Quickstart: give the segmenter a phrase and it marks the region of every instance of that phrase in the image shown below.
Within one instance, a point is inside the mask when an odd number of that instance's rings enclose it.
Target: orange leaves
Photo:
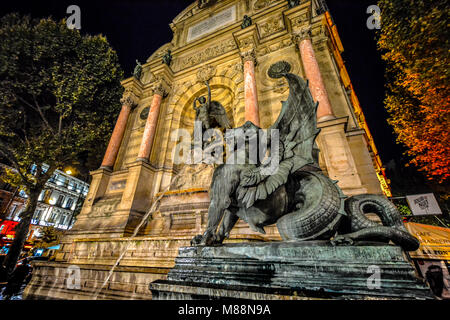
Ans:
[[[449,70],[450,58],[449,31],[446,27],[450,9],[444,0],[431,0],[424,2],[420,2],[412,0],[380,0],[379,4],[382,11],[383,24],[378,43],[378,47],[382,53],[382,57],[387,63],[386,73],[387,77],[385,106],[391,116],[388,121],[397,135],[397,141],[406,145],[413,164],[417,165],[431,179],[441,182],[450,179],[450,105]]]

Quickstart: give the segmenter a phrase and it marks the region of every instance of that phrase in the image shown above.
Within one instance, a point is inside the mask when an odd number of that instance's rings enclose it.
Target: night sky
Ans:
[[[168,24],[194,0],[121,1],[117,0],[84,1],[76,0],[49,0],[29,1],[13,0],[0,3],[0,16],[13,11],[39,18],[50,16],[57,20],[70,16],[66,12],[67,7],[72,4],[78,5],[81,10],[81,32],[85,34],[104,34],[117,52],[126,77],[131,76],[137,58],[142,64],[158,48],[171,40],[171,31]],[[403,151],[402,147],[395,143],[395,138],[386,120],[387,114],[383,106],[384,92],[384,66],[379,53],[376,49],[375,31],[366,28],[366,21],[369,16],[366,12],[368,6],[376,3],[376,0],[328,0],[327,3],[337,26],[345,50],[343,55],[351,80],[364,112],[382,159],[385,164],[392,158],[400,158]]]

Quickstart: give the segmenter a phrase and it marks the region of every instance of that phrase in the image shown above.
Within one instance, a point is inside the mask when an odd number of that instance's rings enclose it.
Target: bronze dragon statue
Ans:
[[[270,150],[271,156],[275,155],[279,156],[278,169],[272,174],[264,174],[268,162],[261,161],[255,164],[222,164],[215,169],[211,185],[207,228],[203,235],[198,235],[192,239],[191,245],[206,245],[221,244],[227,237],[239,218],[247,222],[253,230],[264,233],[264,226],[275,223],[283,240],[331,240],[333,245],[350,244],[357,240],[388,242],[390,241],[408,251],[416,250],[419,246],[418,240],[408,233],[395,206],[385,196],[368,194],[346,197],[335,182],[322,173],[318,165],[318,156],[315,140],[320,131],[317,127],[316,114],[318,103],[314,103],[307,82],[298,76],[290,73],[290,64],[281,60],[270,67],[268,73],[271,78],[285,77],[289,84],[289,98],[282,103],[282,109],[277,120],[267,131],[276,129],[279,137],[278,149]],[[247,122],[241,127],[230,130],[260,130],[252,122]],[[365,213],[375,213],[381,218],[382,225],[368,219]]]

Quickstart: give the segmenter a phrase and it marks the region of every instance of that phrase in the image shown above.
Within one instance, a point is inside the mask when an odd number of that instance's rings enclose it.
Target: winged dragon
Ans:
[[[265,174],[267,162],[261,161],[255,164],[222,164],[215,169],[211,184],[207,228],[203,235],[197,235],[191,240],[191,245],[208,245],[221,244],[228,236],[239,218],[247,222],[252,229],[264,234],[264,227],[275,223],[283,240],[331,240],[332,245],[351,244],[357,240],[392,242],[407,251],[416,250],[419,246],[418,240],[408,233],[395,206],[383,196],[366,194],[346,197],[336,183],[322,173],[318,164],[318,155],[315,140],[320,131],[317,127],[316,115],[318,104],[314,102],[307,82],[295,74],[289,73],[290,65],[283,60],[270,66],[267,74],[272,78],[285,78],[289,85],[289,95],[287,100],[282,102],[282,108],[278,119],[268,130],[277,130],[279,140],[278,147],[268,151],[272,156],[277,155],[279,159],[278,169],[272,174]],[[230,130],[260,130],[252,122],[247,122],[241,127]],[[370,212],[379,215],[383,225],[378,224],[364,216]]]

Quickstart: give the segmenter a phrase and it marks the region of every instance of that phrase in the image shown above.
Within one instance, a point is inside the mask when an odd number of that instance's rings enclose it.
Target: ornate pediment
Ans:
[[[201,9],[206,8],[212,6],[218,2],[218,0],[197,0],[197,4],[199,9]]]
[[[194,14],[198,9],[197,2],[194,2],[185,9],[180,13],[173,19],[173,23],[175,24],[184,20],[194,15]]]

